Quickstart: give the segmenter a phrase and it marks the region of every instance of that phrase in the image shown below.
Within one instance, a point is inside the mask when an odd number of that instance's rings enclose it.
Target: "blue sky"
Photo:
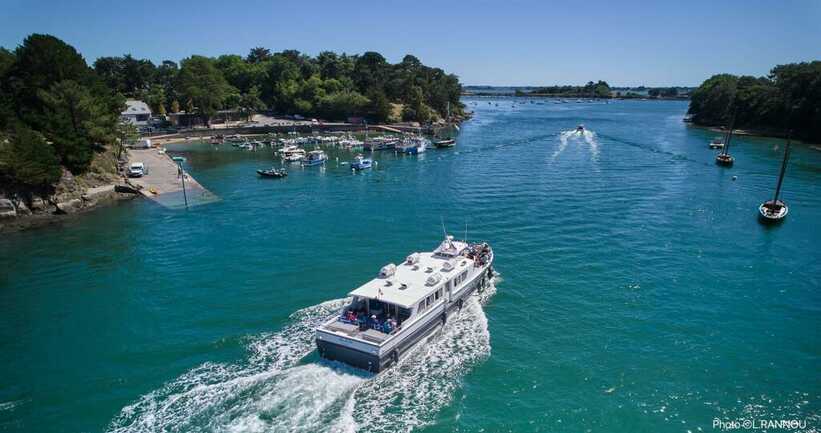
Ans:
[[[515,1],[498,2],[426,1],[223,1],[105,1],[3,0],[0,18],[0,46],[15,48],[29,33],[51,33],[76,47],[90,63],[99,56],[130,54],[157,62],[167,58],[177,61],[193,53],[212,56],[227,53],[246,54],[251,47],[264,46],[273,50],[296,49],[313,55],[323,50],[353,53],[376,50],[394,63],[410,52],[427,64],[458,74],[464,84],[517,85],[577,84],[602,78],[612,85],[696,85],[714,73],[765,75],[775,64],[821,59],[821,0],[606,1],[588,0],[583,2]]]

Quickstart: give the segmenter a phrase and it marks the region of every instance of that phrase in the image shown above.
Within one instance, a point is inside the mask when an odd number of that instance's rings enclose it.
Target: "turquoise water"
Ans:
[[[271,165],[271,155],[196,145],[177,146],[192,174],[221,200],[185,211],[137,200],[98,210],[46,229],[6,235],[0,240],[0,430],[40,432],[181,431],[667,432],[712,431],[713,419],[765,418],[807,420],[807,431],[820,425],[821,287],[821,152],[796,145],[782,194],[792,210],[785,224],[769,229],[756,222],[756,207],[772,193],[783,143],[777,140],[739,137],[734,141],[735,168],[717,168],[707,144],[713,133],[683,125],[685,102],[625,101],[608,104],[515,104],[513,99],[466,99],[477,116],[465,124],[455,149],[432,150],[416,158],[377,152],[377,169],[354,175],[334,158],[350,159],[351,154],[332,150],[327,169],[293,167],[287,180],[257,179],[254,170]],[[440,217],[455,235],[490,241],[496,250],[497,288],[471,302],[431,345],[378,378],[320,361],[312,350],[312,327],[337,309],[346,292],[372,276],[386,263],[435,246],[441,236]],[[587,135],[562,134],[581,123],[594,133]]]

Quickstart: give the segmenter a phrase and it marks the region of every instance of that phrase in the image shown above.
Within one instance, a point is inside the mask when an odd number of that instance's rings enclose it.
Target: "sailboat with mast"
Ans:
[[[453,137],[442,138],[437,136],[434,137],[433,145],[438,148],[447,148],[454,147],[456,143]],[[446,125],[451,126],[450,106],[450,102],[448,100],[447,105],[447,110]],[[458,126],[454,125],[453,126],[458,130]]]
[[[717,165],[729,167],[733,165],[734,159],[728,152],[729,147],[733,136],[733,131],[735,120],[735,113],[731,120],[730,126],[725,138],[723,144],[719,153],[716,157],[716,163]]]
[[[788,135],[781,167],[773,199],[766,201],[759,206],[759,214],[761,222],[770,223],[775,223],[780,222],[787,216],[789,209],[787,205],[779,197],[790,153],[791,135],[791,130]]]

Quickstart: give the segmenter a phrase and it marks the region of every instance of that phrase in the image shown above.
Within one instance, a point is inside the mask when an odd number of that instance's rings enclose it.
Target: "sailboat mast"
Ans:
[[[775,195],[773,200],[773,204],[776,204],[779,196],[789,157],[791,140],[791,129],[788,133],[786,145],[783,159],[782,164],[777,183],[777,186],[775,191]]]
[[[722,154],[727,155],[729,146],[732,139],[733,132],[736,115],[736,113],[734,113],[731,119],[729,131],[728,131],[726,140],[725,141],[724,146],[722,149]]]

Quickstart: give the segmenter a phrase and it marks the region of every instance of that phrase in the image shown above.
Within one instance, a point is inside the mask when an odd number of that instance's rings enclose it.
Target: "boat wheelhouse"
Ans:
[[[409,255],[401,265],[389,264],[381,268],[378,276],[349,293],[353,300],[338,314],[316,328],[316,342],[320,356],[326,359],[339,361],[372,372],[379,372],[399,362],[415,347],[445,325],[450,314],[459,309],[470,295],[485,288],[492,277],[493,252],[488,244],[457,241],[449,235],[433,252],[417,252]]]

